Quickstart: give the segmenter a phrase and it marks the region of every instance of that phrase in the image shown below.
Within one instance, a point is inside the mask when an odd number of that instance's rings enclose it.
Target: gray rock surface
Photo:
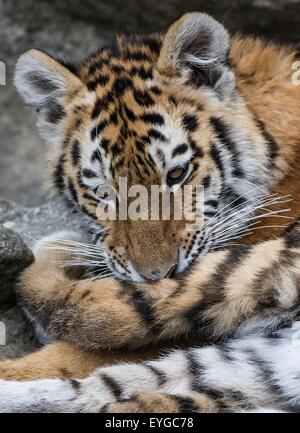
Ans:
[[[31,352],[37,349],[38,345],[35,340],[32,329],[29,325],[24,319],[18,307],[14,306],[6,309],[0,309],[0,321],[5,324],[6,332],[6,345],[0,345],[0,361],[6,359],[15,358]]]
[[[6,345],[0,346],[0,359],[4,359],[19,356],[36,348],[36,343],[31,329],[22,316],[15,303],[14,295],[14,290],[15,280],[21,269],[32,262],[33,258],[30,248],[35,240],[59,230],[64,229],[80,230],[82,223],[75,214],[71,214],[63,208],[59,202],[50,202],[39,207],[31,208],[22,207],[15,204],[4,199],[0,199],[0,321],[4,323],[6,328]]]
[[[15,302],[14,288],[21,271],[32,263],[34,259],[34,257],[31,251],[27,246],[21,236],[12,230],[3,226],[0,226],[0,307],[11,305]]]
[[[0,0],[0,61],[4,61],[6,65],[6,86],[0,86],[0,195],[24,205],[34,206],[47,200],[47,194],[41,186],[44,172],[43,165],[47,149],[45,144],[38,135],[35,125],[35,114],[25,106],[22,100],[16,91],[13,84],[14,69],[17,58],[26,50],[34,47],[58,54],[75,62],[80,60],[103,43],[106,34],[96,26],[79,18],[72,17],[56,7],[54,2],[27,0],[18,1],[10,0]]]
[[[77,214],[73,214],[66,210],[59,201],[52,201],[37,207],[29,208],[22,206],[5,199],[0,198],[0,223],[5,227],[13,230],[21,235],[27,245],[31,246],[37,240],[52,233],[63,229],[76,230],[80,230],[83,224]]]
[[[299,42],[300,31],[299,26],[299,19],[300,7],[299,0],[241,0],[237,1],[229,0],[184,0],[165,0],[161,1],[145,0],[112,0],[108,1],[94,0],[85,0],[84,7],[81,0],[55,0],[58,9],[76,18],[84,19],[100,27],[104,31],[147,32],[164,31],[170,23],[186,12],[193,11],[202,11],[211,14],[222,22],[233,32],[250,33],[283,40],[292,40]]]

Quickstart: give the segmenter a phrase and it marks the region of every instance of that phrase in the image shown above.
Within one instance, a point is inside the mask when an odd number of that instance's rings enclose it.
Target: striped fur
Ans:
[[[162,359],[138,364],[122,364],[98,369],[89,377],[79,380],[46,379],[33,382],[10,382],[0,381],[0,391],[4,398],[0,402],[0,411],[27,412],[184,412],[228,412],[261,411],[265,408],[281,411],[299,412],[299,391],[300,387],[299,368],[300,344],[291,344],[293,328],[287,327],[282,330],[268,336],[261,330],[255,334],[237,338],[221,344],[202,348],[195,348],[183,351],[173,351]]]
[[[263,407],[271,407],[275,410],[298,411],[300,383],[299,358],[300,353],[299,334],[300,226],[296,223],[286,234],[276,240],[267,241],[252,247],[235,247],[206,255],[199,259],[190,273],[179,282],[167,280],[151,285],[133,283],[129,285],[112,279],[103,279],[91,285],[82,281],[74,282],[61,272],[45,266],[45,259],[49,260],[49,253],[40,249],[38,260],[23,274],[21,288],[27,307],[52,337],[71,341],[87,348],[117,348],[121,345],[133,347],[181,335],[201,339],[205,336],[217,340],[216,344],[198,348],[174,351],[159,360],[135,364],[124,364],[102,368],[83,380],[45,380],[33,382],[0,382],[0,391],[3,395],[0,405],[1,411],[83,411],[176,412],[180,411],[221,412],[256,410]]]

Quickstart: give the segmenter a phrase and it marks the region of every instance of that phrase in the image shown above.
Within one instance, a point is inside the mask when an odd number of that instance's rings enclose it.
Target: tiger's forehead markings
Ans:
[[[115,181],[123,173],[128,172],[129,160],[133,171],[132,177],[138,178],[143,182],[179,164],[183,164],[194,158],[203,157],[203,152],[199,147],[194,139],[193,134],[199,125],[198,113],[203,110],[203,106],[188,92],[184,95],[175,95],[167,80],[157,80],[157,72],[153,73],[153,67],[156,63],[161,45],[161,37],[156,35],[149,38],[119,38],[114,47],[103,48],[90,59],[89,65],[84,71],[88,89],[94,92],[95,101],[91,114],[92,126],[90,130],[90,138],[96,147],[90,155],[90,165],[86,166],[97,172],[97,168],[91,168],[97,163],[102,172]]]
[[[119,36],[110,46],[104,47],[90,57],[89,61],[83,70],[83,78],[85,78],[92,90],[99,85],[106,85],[111,77],[112,72],[117,74],[126,71],[133,76],[137,76],[143,79],[152,78],[151,66],[158,57],[162,41],[162,36],[158,35],[153,35],[148,38],[138,37],[129,37]]]

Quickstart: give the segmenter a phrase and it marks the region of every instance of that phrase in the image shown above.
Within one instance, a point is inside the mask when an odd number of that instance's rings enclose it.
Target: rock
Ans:
[[[300,37],[299,18],[300,11],[299,0],[242,0],[238,1],[226,0],[184,0],[166,0],[162,1],[144,0],[130,0],[125,3],[121,0],[86,0],[83,8],[81,0],[55,0],[54,2],[59,10],[61,10],[77,19],[81,18],[93,23],[105,33],[108,29],[112,32],[134,32],[143,33],[161,31],[165,31],[169,24],[187,11],[199,11],[209,13],[222,22],[232,32],[250,33],[278,39],[299,42]]]
[[[31,251],[27,246],[21,236],[12,230],[3,226],[0,226],[0,308],[6,305],[10,305],[15,301],[14,288],[21,271],[32,263],[34,259],[33,253]]]
[[[73,62],[78,62],[90,52],[98,48],[109,36],[93,23],[73,17],[61,10],[58,10],[52,2],[28,0],[17,1],[13,0],[8,1],[0,0],[0,61],[4,61],[6,66],[6,86],[0,86],[1,113],[0,120],[1,139],[0,144],[0,171],[1,175],[0,186],[0,195],[26,206],[36,206],[47,201],[47,195],[41,186],[44,173],[44,162],[46,158],[47,147],[39,135],[35,123],[35,114],[31,109],[26,107],[22,99],[18,94],[13,84],[15,64],[19,55],[31,48],[37,48],[57,54]]]
[[[18,307],[15,307],[4,310],[0,310],[0,322],[4,323],[5,329],[5,345],[1,345],[0,341],[0,360],[18,357],[37,349],[38,345],[33,334],[33,331],[28,323],[24,319]]]
[[[30,248],[34,242],[42,237],[62,229],[68,229],[79,230],[84,226],[76,214],[72,214],[63,208],[59,202],[52,201],[40,207],[30,208],[23,207],[4,199],[0,199],[0,322],[4,323],[6,330],[6,345],[1,346],[1,337],[0,340],[0,359],[4,359],[21,355],[36,348],[37,344],[34,338],[31,327],[27,324],[22,315],[17,307],[13,306],[14,296],[13,296],[16,277],[23,268],[31,263],[33,258]]]
[[[84,224],[77,214],[73,214],[64,208],[62,204],[58,201],[51,201],[41,206],[30,208],[18,205],[8,200],[0,198],[0,224],[19,233],[27,245],[31,246],[35,241],[56,231],[65,229],[72,230],[81,230]]]
[[[15,357],[33,349],[34,345],[33,333],[29,329],[29,325],[24,321],[20,311],[14,304],[16,303],[15,292],[15,286],[21,271],[32,263],[34,258],[30,248],[26,244],[20,235],[9,228],[0,225],[0,335],[0,359],[5,359],[11,357]]]

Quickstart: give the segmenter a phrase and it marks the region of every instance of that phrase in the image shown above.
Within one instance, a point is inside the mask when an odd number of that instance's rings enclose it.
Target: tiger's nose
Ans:
[[[168,270],[154,269],[148,272],[144,272],[144,273],[140,275],[147,280],[153,281],[157,281],[164,278],[171,278],[174,273],[176,266],[177,265],[172,265]]]

